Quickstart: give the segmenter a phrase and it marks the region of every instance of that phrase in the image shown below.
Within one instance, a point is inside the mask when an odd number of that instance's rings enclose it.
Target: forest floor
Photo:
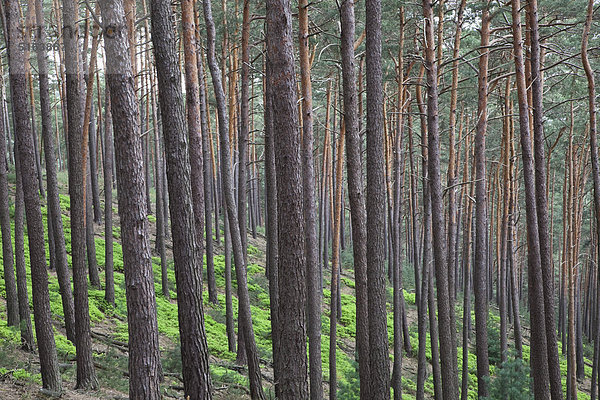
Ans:
[[[65,336],[62,307],[55,271],[51,271],[49,277],[51,309],[54,317],[56,342],[63,381],[64,399],[82,400],[89,399],[128,399],[128,362],[126,306],[122,253],[116,207],[113,227],[116,307],[110,306],[104,300],[104,290],[89,286],[90,313],[95,365],[100,387],[97,391],[75,391],[75,347]],[[221,233],[219,242],[215,240],[215,266],[219,303],[214,305],[209,302],[206,287],[203,293],[206,332],[209,349],[214,398],[226,400],[250,399],[245,366],[235,364],[236,354],[229,350],[225,325],[225,271],[223,237]],[[37,355],[20,349],[18,329],[6,327],[6,310],[4,298],[4,279],[0,270],[0,400],[8,400],[45,398],[40,392],[41,380]],[[164,378],[161,389],[164,398],[183,399],[175,281],[172,260],[169,266],[170,299],[161,294],[160,260],[154,250],[156,223],[154,216],[149,215],[157,305],[160,349]],[[254,239],[249,233],[248,248],[248,282],[255,335],[260,358],[265,391],[268,399],[274,399],[268,282],[265,273],[265,238],[259,231]],[[355,355],[356,314],[351,249],[347,248],[342,254],[341,297],[342,312],[338,325],[337,367],[338,375],[338,399],[343,400],[358,399],[358,375]],[[417,338],[417,315],[411,267],[405,266],[405,299],[411,346],[411,354],[404,353],[402,373],[403,399],[415,399],[418,343]],[[329,393],[329,338],[330,276],[325,270],[322,315],[322,347],[324,394]],[[491,307],[490,318],[490,359],[494,364],[499,343],[497,310]],[[104,224],[95,224],[97,258],[102,282],[104,277]],[[474,353],[474,334],[469,349],[469,399],[476,399],[476,359]],[[69,197],[60,196],[68,252],[70,250]],[[388,291],[388,330],[391,358],[393,341],[393,315],[391,307],[392,294],[391,287]],[[523,316],[524,360],[528,363],[529,357],[528,316]],[[580,383],[580,399],[587,399],[591,369],[587,360],[585,380]],[[429,364],[428,378],[425,384],[426,398],[433,398],[433,381]],[[233,275],[233,311],[237,316],[237,286]],[[457,306],[457,332],[462,332],[462,308]],[[172,259],[172,243],[167,239],[168,259]],[[432,359],[428,334],[427,347],[427,359]],[[561,369],[566,370],[566,357],[561,357]],[[462,350],[459,346],[459,372],[462,364]],[[28,262],[28,244],[25,240],[25,255]],[[30,305],[31,301],[31,287],[29,282]],[[493,375],[496,368],[493,364],[491,370]],[[44,220],[47,211],[43,208]]]

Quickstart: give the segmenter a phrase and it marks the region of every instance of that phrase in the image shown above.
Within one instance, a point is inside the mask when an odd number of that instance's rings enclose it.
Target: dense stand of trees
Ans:
[[[1,1],[2,45],[8,50],[0,54],[0,216],[6,325],[18,327],[23,349],[38,352],[44,393],[55,396],[63,392],[49,299],[48,266],[57,272],[66,336],[76,346],[76,388],[97,389],[87,289],[102,288],[107,304],[115,305],[113,206],[118,210],[127,303],[129,394],[132,399],[160,399],[162,377],[156,296],[177,297],[184,397],[209,400],[215,394],[203,309],[220,301],[214,258],[223,238],[227,346],[247,372],[251,399],[268,399],[271,381],[279,399],[337,399],[340,392],[338,354],[350,344],[339,333],[350,294],[355,300],[355,336],[349,352],[356,361],[357,384],[351,389],[362,399],[400,399],[408,388],[417,398],[466,399],[475,389],[480,398],[498,397],[501,374],[528,356],[530,382],[518,390],[534,399],[575,400],[582,389],[597,398],[600,355],[600,168],[598,164],[596,79],[600,70],[597,6],[594,1],[515,0],[505,3],[469,0],[406,2],[367,0],[357,8],[352,0],[325,5],[304,0],[222,1],[110,0],[80,3],[75,1]],[[249,243],[263,234],[266,239],[266,282],[269,296],[272,360],[265,360],[257,345],[248,277]],[[104,223],[104,264],[96,258],[95,232]],[[69,210],[61,209],[60,174],[68,175]],[[70,216],[70,248],[66,243],[62,214]],[[169,287],[169,246],[172,250],[175,287]],[[155,246],[151,245],[150,213],[156,215]],[[35,342],[26,279],[31,279]],[[417,360],[415,371],[406,369],[406,357]],[[403,384],[406,374],[417,381],[414,389]],[[160,270],[152,269],[152,253],[160,257]],[[561,360],[566,360],[565,384],[561,381]],[[47,225],[43,226],[42,205],[47,205]],[[233,288],[237,288],[237,316],[234,309]],[[28,265],[24,253],[26,236],[29,244]],[[476,355],[476,365],[469,365],[469,352]]]

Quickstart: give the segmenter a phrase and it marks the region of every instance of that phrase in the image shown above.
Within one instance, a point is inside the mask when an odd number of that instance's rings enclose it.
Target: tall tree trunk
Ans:
[[[209,142],[210,130],[208,125],[209,117],[207,112],[206,87],[202,59],[202,52],[197,50],[197,56],[199,91],[200,113],[200,117],[202,136],[203,177],[204,189],[205,221],[206,258],[207,272],[207,283],[209,295],[209,301],[215,304],[218,302],[214,263],[213,240],[212,213],[213,209],[213,199],[212,194],[214,190],[213,179],[212,180],[213,173],[210,155]],[[197,34],[196,43],[200,43],[199,33]],[[218,223],[216,223],[216,229],[218,232]]]
[[[154,73],[150,75],[151,86],[151,102],[153,123],[155,160],[155,176],[156,204],[157,230],[156,243],[161,261],[161,292],[166,298],[170,298],[170,294],[168,276],[168,269],[166,253],[165,238],[167,233],[168,221],[167,223],[168,215],[165,211],[166,193],[163,177],[165,175],[164,170],[164,165],[163,154],[160,137],[159,114],[154,89]]]
[[[354,55],[355,20],[354,11],[354,0],[344,0],[340,6],[341,40],[344,118],[345,127],[348,192],[350,206],[353,250],[356,299],[356,346],[358,354],[360,393],[360,398],[369,399],[369,381],[370,377],[369,368],[369,334],[367,276],[367,257],[366,212],[364,186],[362,173],[363,169],[361,150],[361,140],[359,126],[358,99]]]
[[[575,210],[576,195],[575,182],[575,170],[574,163],[575,152],[573,142],[573,109],[571,104],[571,130],[569,136],[569,141],[566,159],[566,167],[569,181],[568,185],[567,220],[564,222],[568,224],[566,245],[564,250],[567,254],[566,273],[566,283],[568,299],[567,308],[567,394],[568,400],[577,400],[577,383],[575,371],[575,275],[573,270],[576,264],[575,255],[575,232]]]
[[[343,142],[345,133],[342,126],[337,148],[336,172],[335,203],[333,218],[334,219],[332,249],[331,295],[330,298],[330,345],[329,356],[330,374],[329,378],[330,392],[329,399],[333,400],[337,399],[337,374],[336,361],[337,339],[337,323],[340,317],[337,302],[340,289],[339,285],[340,265],[341,214],[342,210],[342,184]]]
[[[481,41],[478,79],[479,83],[478,92],[478,119],[475,140],[475,154],[476,186],[475,194],[476,208],[476,233],[475,256],[473,270],[473,286],[475,297],[476,343],[478,388],[478,394],[479,398],[488,396],[487,380],[489,376],[488,342],[487,333],[488,302],[487,289],[488,226],[486,180],[486,147],[485,138],[487,127],[488,70],[490,17],[487,5],[482,14]]]
[[[101,286],[98,269],[98,264],[96,254],[94,227],[94,216],[92,196],[91,170],[86,168],[85,175],[86,184],[85,188],[86,192],[85,201],[85,219],[86,241],[88,268],[91,286],[92,286],[100,290]]]
[[[16,255],[15,262],[15,266],[17,278],[17,293],[19,300],[19,312],[21,344],[24,350],[34,351],[35,347],[35,343],[31,319],[27,286],[27,276],[24,246],[24,211],[23,190],[21,178],[21,172],[18,155],[15,153],[15,167],[16,179],[14,217],[15,229],[14,233],[15,237],[15,251]]]
[[[594,72],[591,66],[588,56],[588,43],[592,21],[594,8],[594,4],[593,0],[589,0],[587,8],[586,19],[583,32],[581,49],[582,61],[585,71],[588,83],[588,100],[589,122],[590,146],[592,169],[592,177],[594,192],[594,212],[596,223],[596,246],[600,246],[600,168],[598,160],[597,127],[597,121],[595,99],[595,85]],[[591,380],[591,399],[595,400],[597,391],[598,361],[600,350],[600,317],[598,314],[600,307],[597,307],[596,315],[591,319],[596,321],[593,330],[594,349],[592,379]],[[597,272],[598,279],[600,277],[600,273]],[[598,254],[600,247],[595,251]],[[600,289],[596,291],[600,294]]]
[[[197,251],[201,267],[204,250],[204,242],[203,238],[205,229],[204,222],[205,215],[204,198],[204,189],[202,136],[200,120],[200,109],[197,54],[196,29],[194,12],[195,6],[195,0],[182,0],[181,5],[181,20],[183,37],[185,73],[187,124],[189,144],[188,152],[189,152],[190,175],[195,226]]]
[[[265,167],[266,224],[267,244],[267,267],[269,283],[272,347],[273,354],[275,389],[276,398],[280,396],[279,373],[280,342],[279,301],[278,268],[278,241],[277,224],[278,218],[277,211],[277,192],[275,158],[272,101],[271,87],[267,84],[265,90],[265,106],[264,110],[265,136],[265,149],[264,153]],[[265,63],[265,82],[270,82],[271,74],[268,60]]]
[[[381,6],[381,0],[368,0],[365,2],[366,10],[367,118],[367,185],[366,189],[367,229],[367,272],[369,321],[370,397],[385,400],[390,398],[389,385],[390,381],[386,307],[386,285],[384,264],[385,254],[385,177],[384,154],[382,65]]]
[[[422,171],[423,189],[422,193],[423,203],[423,214],[422,218],[423,232],[422,268],[420,276],[420,281],[415,278],[415,285],[420,287],[417,307],[418,317],[418,354],[417,383],[416,400],[424,400],[424,385],[427,378],[427,364],[426,353],[427,331],[427,307],[428,295],[429,265],[431,261],[431,249],[429,245],[431,221],[429,195],[429,189],[427,183],[427,167],[426,146],[422,150],[422,160],[423,166]],[[412,121],[410,114],[408,118],[409,151],[411,154],[414,148],[413,142]],[[422,139],[426,143],[426,125],[421,127]],[[414,235],[413,240],[421,240],[420,236]],[[420,252],[415,251],[415,257],[420,257]],[[432,359],[433,364],[434,363],[439,360]],[[417,101],[421,100],[418,93]],[[417,224],[416,220],[412,223]],[[420,90],[417,85],[418,92]],[[415,259],[415,263],[419,262]]]
[[[509,206],[508,241],[508,246],[507,250],[508,256],[509,268],[507,272],[509,274],[511,295],[511,300],[513,312],[513,327],[515,343],[515,348],[517,357],[522,358],[522,338],[520,318],[519,299],[519,282],[515,252],[516,247],[515,242],[515,229],[516,225],[515,198],[518,194],[514,188],[516,184],[516,179],[511,185],[511,196],[509,202]],[[511,140],[511,158],[514,158],[514,144]],[[511,180],[514,180],[513,172],[511,172]]]
[[[394,354],[392,380],[391,384],[394,394],[394,400],[402,400],[402,348],[403,344],[402,337],[404,299],[402,285],[402,246],[401,242],[402,216],[402,188],[404,177],[404,154],[402,150],[404,132],[403,128],[404,92],[404,63],[403,59],[405,20],[404,7],[400,7],[400,34],[397,72],[398,86],[396,131],[392,150],[393,156],[393,171],[394,181],[392,189],[393,209],[391,224],[393,252],[393,259],[390,264],[393,272],[393,316]]]
[[[203,4],[204,16],[207,32],[208,63],[213,80],[217,104],[221,158],[221,170],[223,182],[223,189],[232,241],[238,291],[239,311],[240,320],[243,331],[245,348],[248,359],[248,369],[251,397],[255,399],[264,399],[259,361],[252,323],[246,273],[246,260],[241,237],[233,189],[233,182],[230,153],[229,131],[224,92],[221,83],[221,73],[216,62],[215,49],[215,29],[210,0],[205,0]]]
[[[450,102],[449,129],[449,156],[447,177],[448,193],[448,261],[450,294],[454,302],[456,295],[455,291],[456,287],[455,265],[457,260],[456,247],[456,243],[458,240],[457,220],[456,183],[456,169],[457,164],[456,157],[456,123],[459,71],[459,53],[462,34],[463,15],[466,4],[466,0],[461,0],[458,10],[453,50],[452,75]],[[440,41],[440,35],[444,35],[441,22],[438,34],[438,44]],[[439,52],[443,48],[439,43]]]
[[[24,56],[24,52],[20,51],[19,44],[24,40],[19,18],[19,2],[6,1],[3,8],[6,13],[6,20],[8,49],[11,95],[16,138],[18,151],[15,156],[19,158],[28,234],[34,311],[36,335],[38,343],[43,388],[51,394],[60,397],[62,390],[62,384],[58,366],[58,362],[51,316],[48,285],[48,275],[45,255],[43,226],[39,193],[36,180],[35,157],[31,124],[27,95],[25,66],[28,61]]]
[[[83,194],[84,214],[84,223],[86,235],[86,246],[90,284],[97,288],[101,288],[98,272],[98,268],[95,248],[94,229],[94,219],[92,197],[91,163],[94,156],[91,151],[87,151],[91,148],[90,132],[96,127],[92,122],[94,120],[93,101],[93,87],[97,56],[99,27],[94,24],[90,64],[88,69],[86,58],[87,54],[88,28],[88,22],[86,18],[84,47],[85,51],[82,53],[83,59],[83,74],[86,88],[84,100],[82,160],[82,165],[84,184]],[[90,168],[87,167],[89,157],[90,163]]]
[[[249,69],[250,65],[249,54],[249,34],[251,18],[250,17],[250,0],[244,0],[243,11],[241,52],[242,50],[239,110],[238,148],[237,181],[237,209],[244,256],[247,261],[247,241],[248,211],[247,207],[248,191],[248,151],[249,129]],[[235,86],[235,80],[230,78],[230,82]],[[235,96],[230,93],[230,99],[234,100]],[[239,63],[236,57],[235,64]],[[237,51],[233,53],[237,56]]]
[[[224,235],[225,267],[225,279],[226,313],[226,330],[228,342],[228,347],[229,351],[234,352],[236,351],[236,342],[234,318],[233,314],[232,295],[231,259],[231,237],[228,219],[227,216],[227,211],[225,208],[224,213]]]
[[[98,182],[97,159],[97,149],[96,145],[97,127],[94,110],[95,108],[93,102],[92,104],[90,114],[89,137],[89,166],[91,182],[91,197],[93,208],[93,222],[97,223],[101,223],[101,212],[99,195]],[[91,75],[88,79],[95,79]]]
[[[112,220],[113,216],[112,205],[113,201],[112,186],[113,174],[112,176],[113,162],[113,126],[110,96],[110,91],[107,87],[105,97],[105,123],[104,127],[105,131],[104,149],[104,182],[105,204],[105,300],[110,304],[115,305],[113,245],[113,224]],[[162,236],[161,227],[157,225],[157,238]],[[157,189],[157,199],[159,194]]]
[[[14,260],[14,255],[12,245],[11,234],[8,177],[9,172],[7,163],[6,134],[9,128],[5,125],[4,112],[4,108],[0,108],[0,222],[2,237],[2,252],[4,283],[6,302],[7,326],[18,326],[20,318],[19,307],[20,305],[17,290],[17,284],[15,279]]]
[[[237,219],[239,226],[243,259],[247,262],[247,182],[248,142],[248,74],[247,65],[242,67],[241,73],[242,77],[240,105],[236,104],[237,94],[237,77],[236,73],[238,62],[238,50],[234,47],[229,54],[229,95],[228,99],[229,117],[229,137],[234,153],[236,146],[236,132],[237,136],[238,163],[233,162],[233,184],[234,196],[237,208]],[[245,341],[243,325],[243,320],[238,314],[238,346],[236,358],[236,364],[241,365],[247,364],[247,354],[245,348]],[[242,37],[242,52],[248,53],[248,42],[250,18],[249,13],[249,2],[245,1]],[[226,1],[222,1],[223,7],[226,7]],[[237,111],[245,115],[238,116]],[[223,35],[227,35],[226,29]]]
[[[175,45],[175,34],[171,19],[173,13],[168,0],[151,0],[151,8],[152,38],[158,78],[159,98],[165,143],[169,192],[169,207],[173,221],[171,225],[177,287],[178,315],[181,338],[184,393],[191,399],[211,399],[211,385],[208,361],[208,348],[206,338],[201,291],[201,255],[198,250],[194,216],[188,147],[185,138],[185,116],[179,66]]]
[[[280,346],[278,372],[280,398],[284,400],[290,399],[309,398],[307,369],[306,332],[305,322],[306,302],[305,228],[302,199],[302,187],[297,184],[301,179],[301,140],[298,128],[298,115],[296,86],[294,68],[292,29],[292,16],[289,0],[268,0],[266,4],[267,10],[267,54],[270,72],[270,79],[272,115],[274,138],[275,161],[277,180],[278,253],[279,315],[280,321],[286,320],[286,324],[280,324],[279,336]]]
[[[458,398],[458,385],[457,360],[453,355],[457,349],[454,340],[455,322],[454,307],[451,301],[448,283],[448,272],[445,227],[441,182],[440,165],[438,101],[437,66],[434,53],[434,26],[431,0],[423,0],[423,11],[425,19],[425,65],[427,72],[428,94],[427,120],[428,130],[428,156],[429,182],[431,193],[433,248],[433,255],[435,263],[438,309],[440,348],[443,395],[445,399],[451,400]]]
[[[85,212],[84,191],[86,187],[86,181],[83,172],[83,137],[82,88],[80,80],[80,74],[78,40],[79,35],[77,3],[73,0],[63,1],[63,23],[69,30],[64,36],[67,100],[69,157],[69,186],[71,221],[71,248],[74,289],[75,326],[77,357],[77,388],[86,389],[95,389],[98,385],[93,362],[92,355],[86,269],[85,252]]]
[[[309,4],[308,0],[299,0],[298,5],[299,31],[299,45],[301,80],[301,90],[302,102],[301,106],[302,136],[302,165],[303,203],[305,230],[306,283],[307,295],[307,322],[309,351],[310,400],[320,400],[323,396],[323,386],[321,354],[321,295],[316,224],[315,178],[313,153],[314,147],[311,69],[309,42],[309,19],[308,12]],[[336,391],[335,385],[331,385],[329,390]],[[331,324],[335,326],[333,318]],[[340,144],[339,149],[344,147]],[[339,196],[341,201],[341,192]]]
[[[547,198],[547,187],[545,147],[545,138],[543,130],[543,78],[541,74],[541,52],[538,23],[537,0],[529,0],[528,5],[528,11],[531,39],[531,64],[532,96],[533,130],[535,174],[536,199],[540,250],[541,268],[543,283],[544,307],[544,317],[546,328],[548,363],[548,369],[550,381],[551,400],[562,400],[561,374],[558,354],[555,323],[553,269],[552,257],[550,248],[551,244],[551,236],[549,230],[549,220]]]
[[[528,252],[528,273],[531,337],[531,361],[534,394],[536,399],[550,399],[546,327],[544,317],[544,291],[542,285],[542,277],[537,214],[535,196],[535,184],[533,152],[531,144],[528,106],[525,77],[520,16],[520,0],[512,0],[512,20],[513,42],[519,109],[519,119],[525,188]]]
[[[46,173],[48,196],[48,219],[51,223],[52,231],[47,232],[49,237],[53,237],[54,245],[55,266],[59,282],[67,337],[70,341],[75,341],[75,327],[74,304],[69,271],[61,212],[56,168],[55,149],[51,116],[51,106],[47,60],[47,54],[44,46],[37,46],[37,57],[40,92],[40,104],[42,120],[42,134],[46,165]],[[39,27],[38,34],[40,43],[46,43],[46,33],[43,21],[43,0],[36,0],[36,18]]]
[[[107,61],[107,83],[110,90],[110,106],[115,129],[114,146],[116,152],[119,210],[124,259],[129,332],[129,370],[130,378],[129,382],[130,396],[134,398],[160,399],[159,383],[162,377],[158,339],[157,316],[151,254],[148,236],[148,224],[146,209],[142,140],[139,135],[137,108],[131,63],[128,57],[129,43],[126,37],[120,36],[112,37],[108,36],[105,41]],[[120,0],[110,0],[101,3],[103,22],[109,26],[123,26],[125,21],[125,13]]]

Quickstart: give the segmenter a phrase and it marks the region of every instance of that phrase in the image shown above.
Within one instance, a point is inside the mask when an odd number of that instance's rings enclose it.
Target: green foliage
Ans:
[[[501,365],[501,368],[496,369],[497,373],[492,378],[489,386],[490,400],[528,400],[533,399],[533,395],[530,390],[531,384],[530,371],[528,365],[523,362],[520,358],[515,357],[511,357]]]
[[[407,291],[403,289],[403,293],[406,304],[411,305],[415,305],[416,301],[416,293],[412,292],[407,292]]]
[[[225,324],[215,321],[211,313],[205,313],[205,326],[210,354],[223,359],[234,361],[236,355],[228,350],[228,342]]]
[[[256,247],[252,245],[248,245],[247,250],[247,254],[250,255],[257,255],[261,254],[261,251]]]
[[[6,317],[4,314],[0,320],[0,338],[4,344],[19,344],[19,333],[18,328],[14,327],[8,327],[6,324]]]
[[[360,398],[359,393],[360,389],[360,385],[358,368],[358,364],[355,360],[351,360],[350,364],[352,368],[347,373],[344,380],[339,384],[338,398],[342,400],[359,400]]]
[[[353,250],[352,246],[347,246],[341,253],[341,265],[342,267],[347,266],[352,266],[354,265]]]
[[[65,336],[55,330],[55,337],[56,347],[58,355],[64,359],[75,356],[76,352],[76,349],[73,343],[66,338]]]
[[[29,371],[22,368],[10,369],[2,367],[0,370],[0,380],[3,380],[10,376],[14,381],[17,381],[23,383],[29,383],[42,384],[41,373],[33,373]]]
[[[488,351],[489,363],[492,365],[499,365],[501,361],[500,337],[499,326],[499,318],[497,322],[495,317],[490,313],[487,326],[488,336]]]
[[[235,370],[233,365],[229,368],[226,366],[214,365],[210,365],[210,370],[212,379],[216,382],[220,382],[225,384],[230,383],[236,384],[240,386],[247,387],[249,383],[246,377]],[[245,392],[240,392],[236,394],[241,394]]]
[[[165,335],[172,339],[177,339],[179,336],[179,332],[177,308],[177,304],[171,302],[162,296],[157,296],[156,298],[158,319],[158,328],[160,333]]]
[[[341,277],[341,282],[345,284],[346,286],[350,288],[355,289],[355,283],[352,279],[342,276]]]
[[[126,373],[128,369],[128,359],[124,357],[116,350],[110,346],[109,346],[106,352],[96,356],[97,363],[102,365],[102,368],[97,368],[96,373],[101,387],[109,387],[125,393],[128,393],[129,383]]]

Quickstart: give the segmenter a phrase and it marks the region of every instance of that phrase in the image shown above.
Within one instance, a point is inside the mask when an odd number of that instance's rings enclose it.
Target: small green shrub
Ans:
[[[530,390],[531,385],[530,370],[528,366],[520,358],[512,357],[502,364],[502,367],[497,369],[497,373],[492,377],[489,388],[490,395],[488,399],[493,400],[529,400],[534,398]]]

